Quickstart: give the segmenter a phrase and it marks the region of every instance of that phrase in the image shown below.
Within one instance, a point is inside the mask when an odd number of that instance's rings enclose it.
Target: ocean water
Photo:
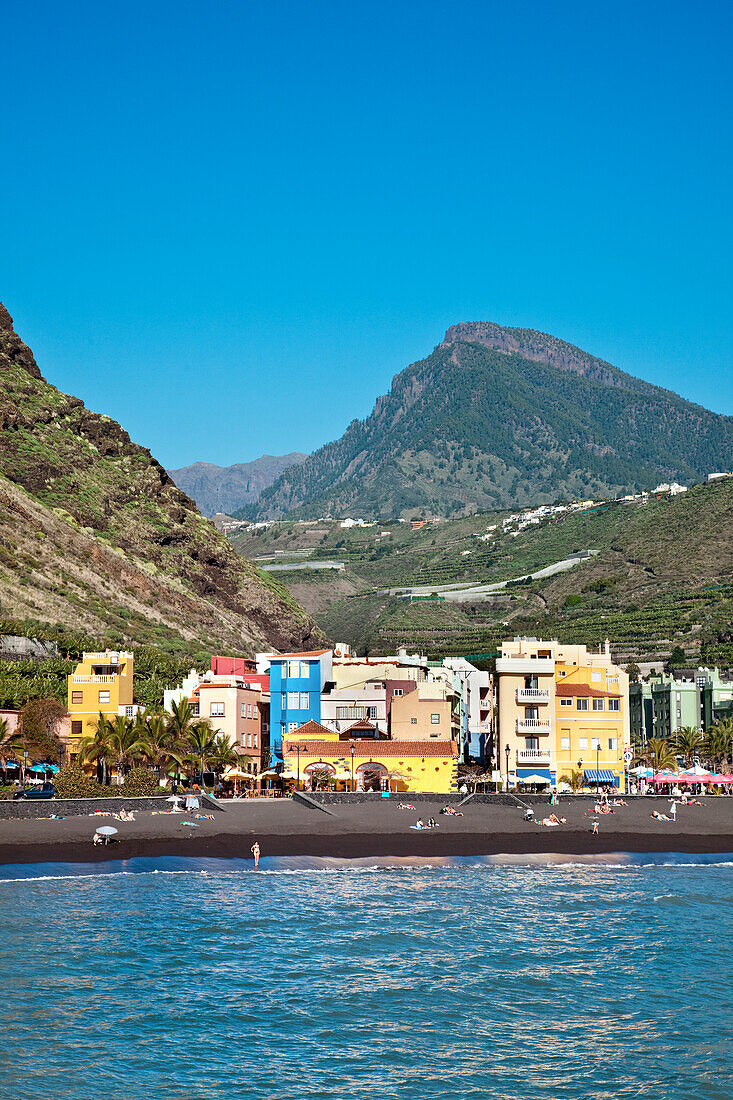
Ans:
[[[251,864],[213,860],[135,860],[98,867],[49,865],[0,868],[0,951],[3,991],[0,1007],[0,1096],[14,1098],[165,1100],[224,1098],[396,1100],[579,1100],[642,1097],[651,1100],[733,1098],[731,916],[733,909],[733,857],[625,857],[570,863],[561,859],[389,861],[343,864],[327,860],[263,860],[256,875]]]

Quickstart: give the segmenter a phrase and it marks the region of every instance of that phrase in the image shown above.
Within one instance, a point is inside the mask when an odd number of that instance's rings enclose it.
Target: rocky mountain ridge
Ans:
[[[300,451],[281,456],[263,455],[254,461],[222,467],[208,462],[197,462],[188,466],[167,471],[169,475],[178,487],[195,501],[202,514],[210,518],[218,513],[231,513],[256,500],[262,491],[275,481],[286,468],[303,462],[308,456]]]

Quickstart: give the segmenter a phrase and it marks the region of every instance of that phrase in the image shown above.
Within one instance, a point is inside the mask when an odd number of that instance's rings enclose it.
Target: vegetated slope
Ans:
[[[147,450],[135,444],[114,420],[88,411],[80,400],[62,393],[44,380],[29,348],[15,334],[8,311],[0,304],[0,474],[4,479],[0,485],[0,587],[4,617],[30,617],[98,634],[110,629],[128,643],[176,638],[245,651],[261,646],[284,648],[309,644],[317,638],[313,622],[281,587],[239,556],[178,488]]]
[[[432,354],[395,377],[389,394],[379,398],[369,419],[352,423],[340,439],[321,448],[300,466],[286,470],[245,514],[261,519],[285,516],[312,517],[328,514],[386,518],[419,513],[449,516],[490,509],[551,502],[559,498],[605,497],[654,486],[662,480],[699,481],[710,471],[729,468],[733,454],[733,418],[715,414],[670,392],[630,376],[577,348],[545,334],[484,323],[454,325]]]
[[[206,462],[198,462],[188,466],[167,472],[178,487],[195,501],[202,514],[209,517],[221,512],[229,514],[258,499],[261,492],[275,481],[287,467],[302,463],[308,456],[298,451],[282,456],[264,455],[254,461],[222,467]]]
[[[330,636],[373,651],[405,645],[435,654],[447,652],[469,654],[495,650],[498,640],[517,634],[537,634],[599,645],[608,636],[621,659],[662,660],[679,644],[691,660],[733,666],[733,479],[693,486],[685,495],[650,497],[647,504],[607,502],[578,512],[549,517],[517,534],[503,533],[500,515],[487,514],[429,524],[414,533],[406,523],[343,530],[335,523],[312,550],[309,560],[337,559],[345,563],[344,572],[336,573],[277,573]],[[376,589],[399,586],[486,583],[521,578],[584,548],[600,552],[569,571],[547,578],[513,584],[478,603],[443,603],[443,597],[411,602],[385,595]],[[279,550],[281,562],[305,540],[309,528],[288,521],[263,530],[234,534],[235,545],[254,555]]]

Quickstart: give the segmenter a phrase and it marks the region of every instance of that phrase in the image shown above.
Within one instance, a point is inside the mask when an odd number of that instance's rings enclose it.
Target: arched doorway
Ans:
[[[322,789],[327,789],[335,778],[336,774],[335,768],[329,763],[320,761],[308,764],[303,773],[306,788],[313,790]]]
[[[388,770],[384,765],[378,762],[367,762],[359,765],[355,774],[357,790],[372,791],[380,791],[388,789]]]

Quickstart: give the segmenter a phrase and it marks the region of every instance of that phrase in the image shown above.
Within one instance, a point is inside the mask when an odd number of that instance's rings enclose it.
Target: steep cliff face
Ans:
[[[653,487],[662,480],[698,481],[714,469],[729,469],[733,461],[733,418],[721,416],[623,372],[600,359],[550,335],[483,322],[453,325],[431,355],[395,376],[389,394],[379,398],[369,419],[352,422],[342,437],[315,452],[301,466],[285,471],[246,514],[262,518],[352,514],[389,519],[418,512],[448,516],[495,508],[528,506],[562,498],[601,497]]]
[[[3,608],[5,615],[27,614],[75,627],[83,620],[121,629],[125,607],[134,612],[124,633],[131,641],[151,639],[151,627],[158,622],[180,637],[247,651],[262,645],[285,649],[318,641],[313,622],[276,583],[259,573],[253,565],[239,557],[146,449],[135,444],[117,422],[87,410],[81,400],[60,392],[44,380],[29,348],[16,335],[9,312],[0,304],[0,473],[9,483],[0,494],[5,577]],[[24,585],[12,593],[13,553],[33,530],[38,544],[45,544],[52,527],[55,550],[48,561],[25,550]],[[54,568],[60,572],[54,585],[49,585]],[[69,588],[68,578],[79,582],[78,590]],[[12,483],[25,492],[13,494]]]

